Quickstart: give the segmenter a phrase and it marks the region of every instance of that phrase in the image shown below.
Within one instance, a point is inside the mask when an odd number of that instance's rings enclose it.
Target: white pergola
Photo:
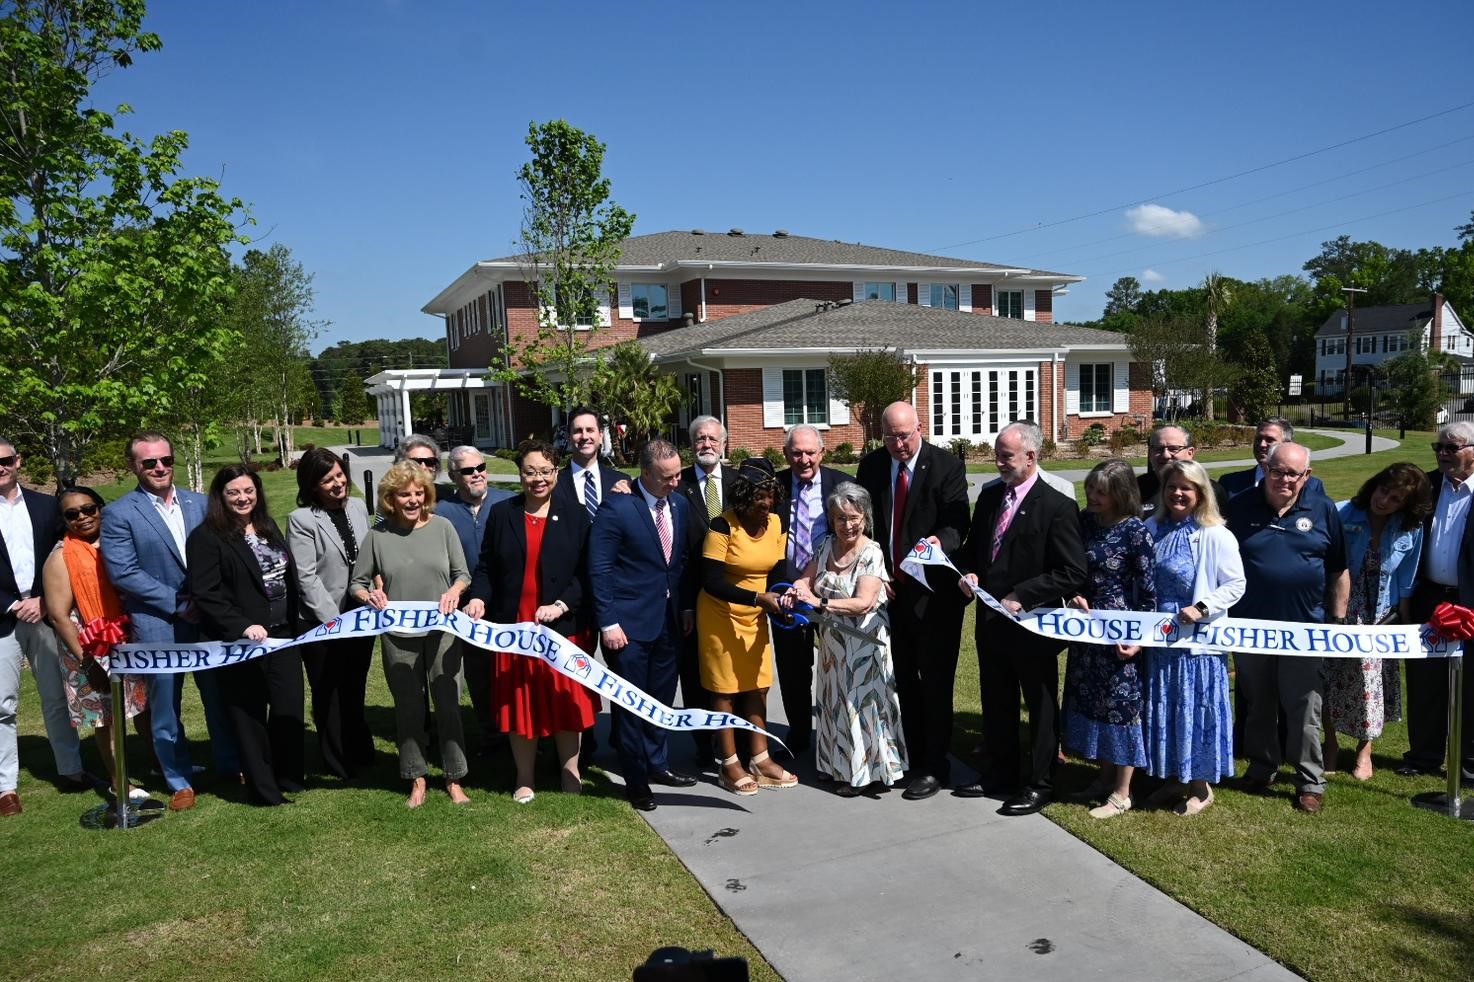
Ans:
[[[487,377],[485,369],[453,368],[435,369],[382,370],[365,381],[366,393],[376,400],[381,447],[393,448],[412,432],[410,397],[412,392],[446,392],[499,390],[504,384]]]

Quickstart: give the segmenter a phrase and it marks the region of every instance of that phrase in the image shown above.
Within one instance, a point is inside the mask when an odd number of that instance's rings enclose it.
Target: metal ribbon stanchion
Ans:
[[[124,830],[155,820],[164,814],[164,803],[150,797],[138,807],[130,801],[125,742],[127,722],[123,675],[113,675],[111,679],[112,737],[115,777],[112,802],[103,802],[88,810],[80,819],[83,828],[95,830],[115,829]]]
[[[1464,658],[1462,654],[1449,659],[1448,677],[1449,691],[1448,718],[1448,739],[1446,751],[1447,791],[1419,793],[1411,799],[1415,806],[1445,814],[1451,818],[1474,822],[1474,808],[1464,809],[1462,800],[1463,684]]]

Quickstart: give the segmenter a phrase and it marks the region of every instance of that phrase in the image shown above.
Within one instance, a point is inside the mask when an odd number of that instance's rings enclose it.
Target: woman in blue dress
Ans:
[[[1095,783],[1082,796],[1089,800],[1106,799],[1089,813],[1094,818],[1116,817],[1132,808],[1130,785],[1135,769],[1147,765],[1142,732],[1142,692],[1139,646],[1071,644],[1065,673],[1064,744],[1082,756],[1096,760],[1101,769]],[[1151,611],[1156,606],[1151,538],[1139,516],[1141,508],[1134,471],[1124,460],[1112,459],[1095,466],[1085,480],[1087,506],[1080,518],[1088,571],[1084,595],[1074,597],[1069,605],[1082,610],[1099,609]]]
[[[1390,465],[1366,481],[1354,498],[1339,508],[1346,541],[1346,559],[1352,575],[1347,623],[1373,624],[1393,615],[1403,623],[1410,623],[1409,604],[1419,565],[1423,536],[1423,520],[1431,509],[1431,487],[1423,471],[1409,462]],[[1336,769],[1339,732],[1359,741],[1352,776],[1364,782],[1373,776],[1372,743],[1381,733],[1386,720],[1401,718],[1400,664],[1394,659],[1325,658],[1322,668],[1324,692],[1324,765],[1327,772]]]
[[[1147,648],[1144,724],[1152,775],[1166,779],[1164,785],[1147,800],[1153,806],[1173,808],[1180,815],[1195,815],[1213,804],[1212,784],[1233,774],[1232,716],[1226,654],[1201,648]],[[1155,542],[1157,609],[1173,613],[1183,627],[1223,615],[1245,592],[1245,578],[1237,541],[1222,521],[1206,470],[1194,461],[1170,461],[1161,474],[1160,505],[1146,524]]]

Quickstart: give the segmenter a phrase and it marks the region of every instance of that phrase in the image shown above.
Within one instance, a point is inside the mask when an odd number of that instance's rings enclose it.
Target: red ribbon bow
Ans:
[[[1474,610],[1443,601],[1434,611],[1428,623],[1434,634],[1444,641],[1460,641],[1474,638]]]
[[[129,622],[127,615],[119,615],[114,617],[98,617],[87,623],[79,632],[79,642],[84,651],[95,658],[106,656],[114,645],[126,641],[126,628]]]

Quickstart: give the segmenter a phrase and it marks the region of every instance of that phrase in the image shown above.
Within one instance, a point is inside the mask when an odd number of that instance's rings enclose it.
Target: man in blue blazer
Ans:
[[[1294,427],[1288,420],[1272,417],[1258,423],[1252,451],[1256,461],[1256,467],[1223,475],[1218,482],[1231,498],[1245,491],[1258,487],[1263,480],[1265,463],[1271,446],[1280,443],[1294,442]],[[1325,495],[1323,481],[1311,474],[1301,492],[1303,496]]]
[[[669,706],[676,693],[680,639],[694,628],[694,577],[688,573],[688,547],[692,518],[688,505],[677,491],[681,468],[678,452],[670,442],[658,439],[647,444],[641,455],[641,472],[631,495],[610,495],[599,509],[590,535],[589,574],[601,644],[615,671],[656,699]],[[669,770],[667,733],[632,713],[620,722],[617,747],[628,799],[638,810],[651,811],[656,808],[651,783],[680,787],[694,786],[695,778]]]
[[[153,430],[135,434],[127,443],[127,461],[139,484],[104,509],[99,551],[130,620],[130,637],[137,642],[188,642],[198,640],[198,615],[184,589],[186,577],[185,540],[205,520],[206,496],[174,486],[172,444],[167,436]],[[194,806],[193,773],[180,713],[183,677],[182,673],[147,675],[152,738],[158,762],[171,794],[170,809],[181,810]],[[205,670],[194,675],[201,696],[218,774],[239,780],[239,758],[213,673]]]

